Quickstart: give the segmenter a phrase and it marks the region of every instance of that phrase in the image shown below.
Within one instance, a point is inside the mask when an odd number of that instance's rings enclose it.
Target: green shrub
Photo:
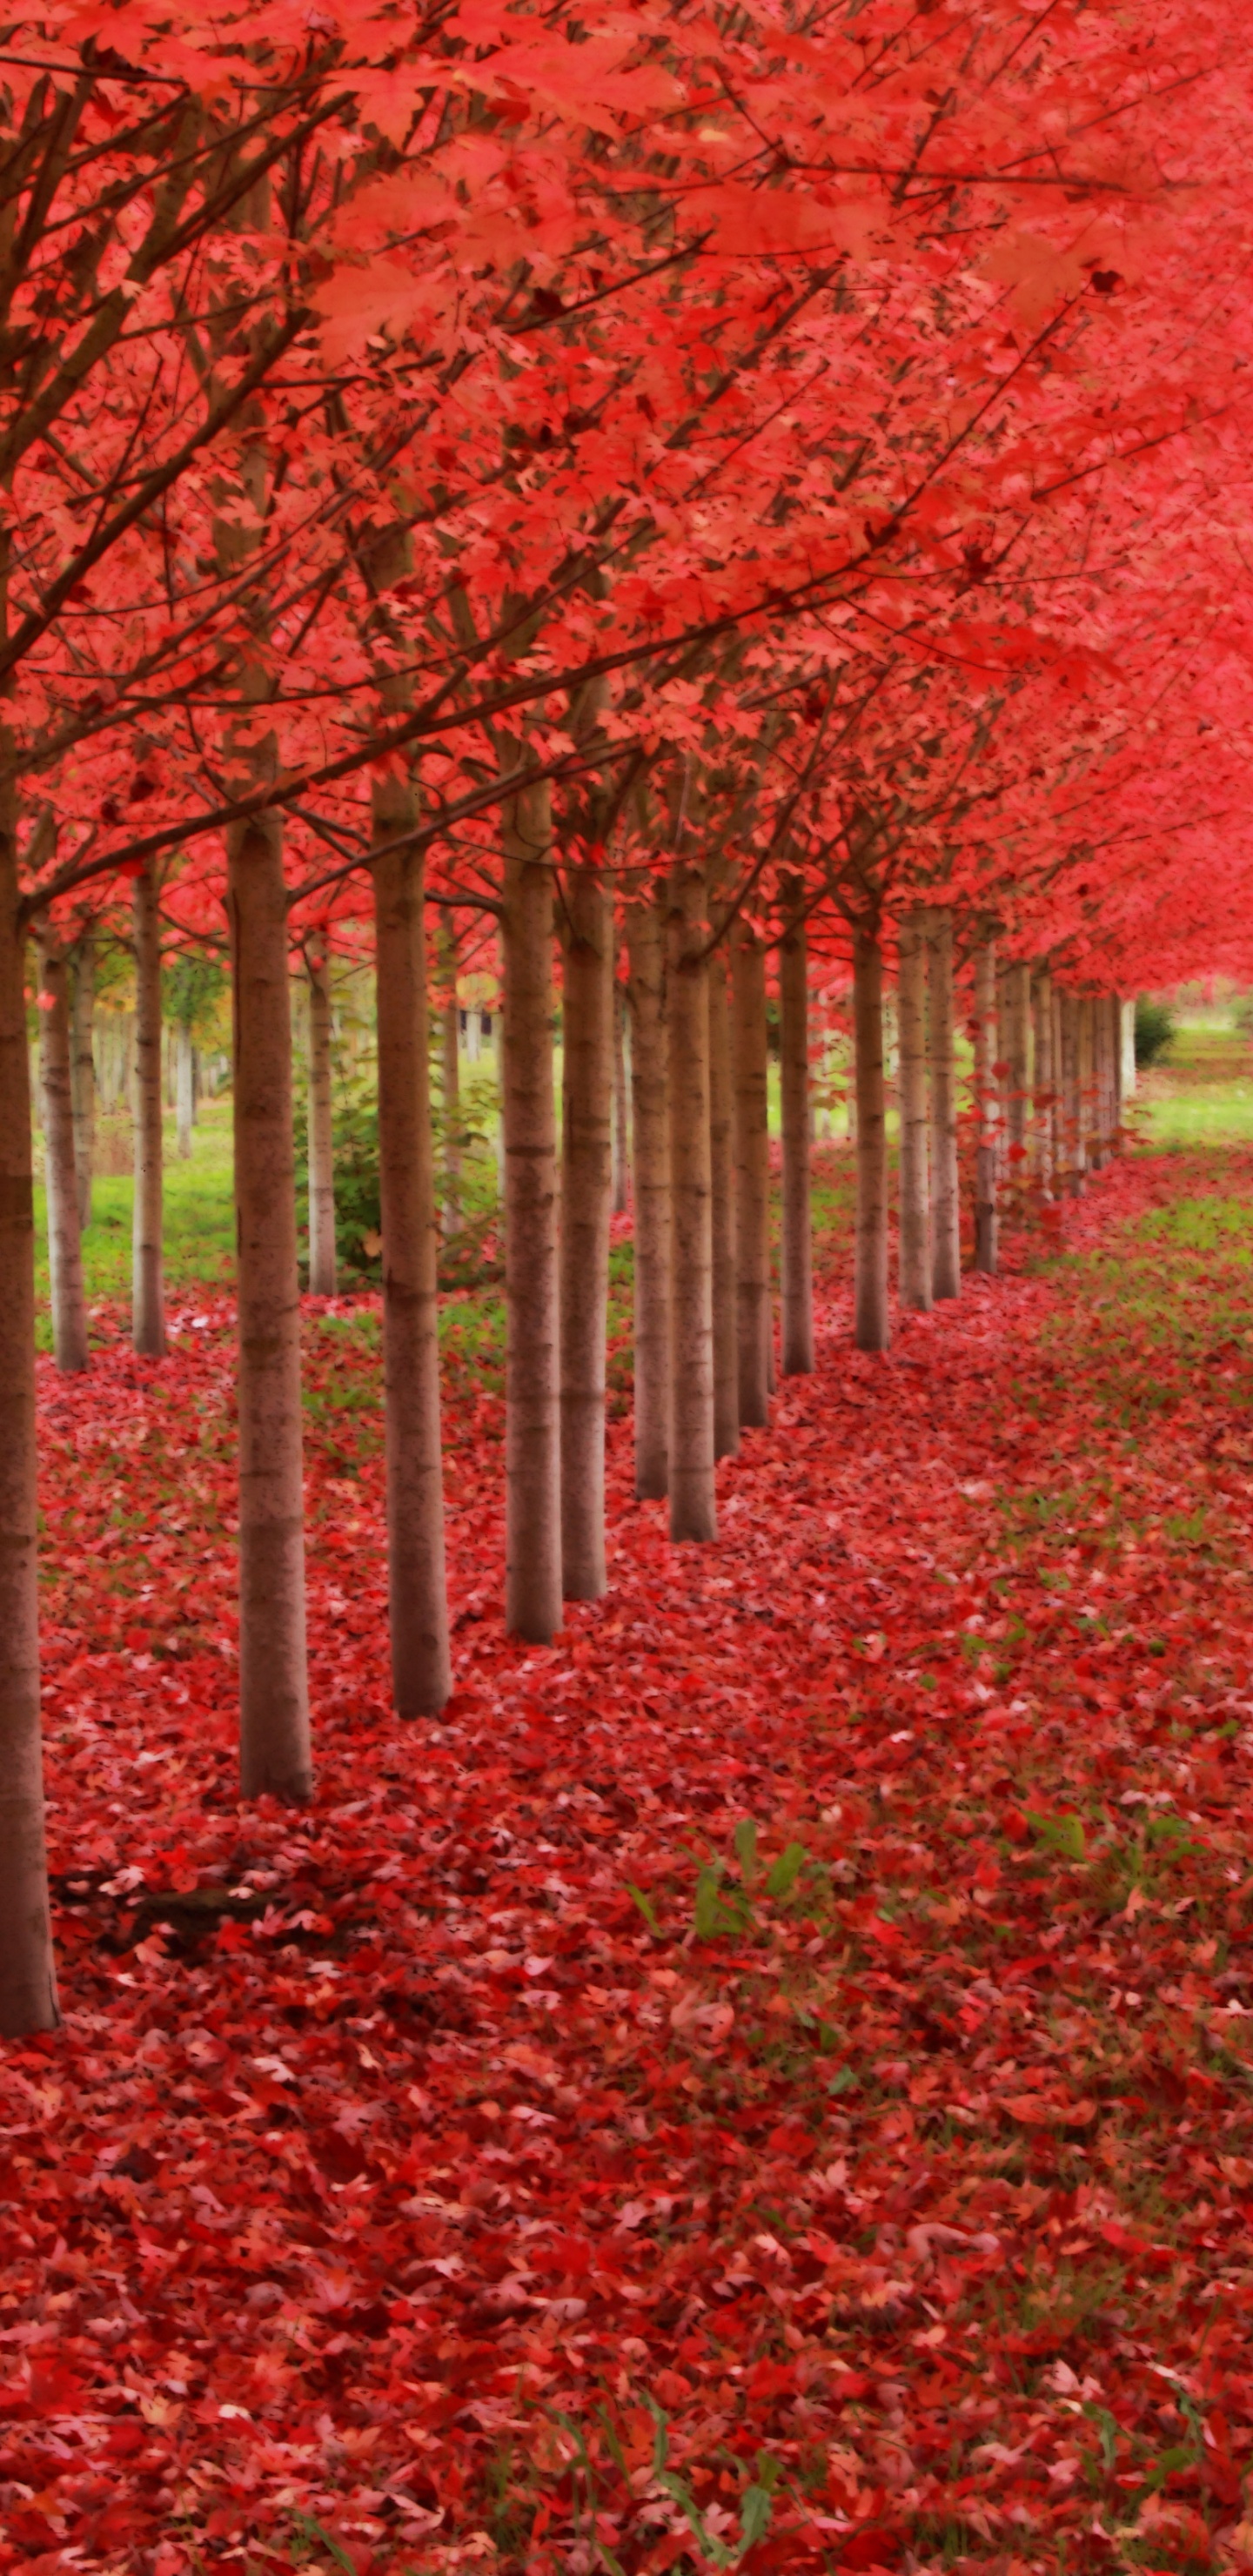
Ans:
[[[1134,1034],[1136,1067],[1148,1067],[1169,1054],[1176,1032],[1174,1015],[1168,1004],[1146,996],[1139,996],[1136,1001]]]

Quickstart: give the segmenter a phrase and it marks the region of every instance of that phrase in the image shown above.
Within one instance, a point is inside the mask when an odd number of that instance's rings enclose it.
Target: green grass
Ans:
[[[234,1276],[231,1104],[229,1100],[204,1103],[188,1161],[178,1159],[174,1118],[165,1120],[164,1239],[167,1295],[198,1285],[231,1286]],[[89,1306],[105,1298],[128,1302],[131,1294],[131,1243],[134,1190],[131,1176],[101,1175],[94,1182],[92,1221],[83,1236],[84,1277]],[[40,1349],[51,1349],[45,1194],[41,1185],[35,1192],[37,1343]]]

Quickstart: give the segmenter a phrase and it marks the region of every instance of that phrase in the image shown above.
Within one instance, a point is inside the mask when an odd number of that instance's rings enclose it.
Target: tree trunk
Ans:
[[[1077,1001],[1077,1044],[1080,1121],[1081,1170],[1086,1173],[1098,1167],[1097,1150],[1093,1034],[1093,1013],[1091,997],[1083,994]]]
[[[783,1375],[812,1374],[815,1360],[812,1269],[810,1136],[811,1127],[808,1040],[807,940],[803,919],[783,935],[779,966],[782,1163],[781,1362]],[[786,899],[799,904],[801,889],[797,885]]]
[[[1114,1127],[1113,1150],[1120,1155],[1124,1149],[1123,1118],[1124,1096],[1123,1082],[1124,1070],[1122,1039],[1124,1006],[1119,996],[1111,995],[1108,1002],[1110,1021],[1110,1052]]]
[[[334,1297],[337,1292],[337,1260],[335,1214],[332,1097],[332,1018],[327,948],[311,944],[305,956],[309,989],[309,1068],[307,1122],[309,1241],[309,1293],[321,1297]]]
[[[48,1900],[40,1714],[36,1489],[34,1233],[29,1062],[16,838],[16,802],[10,774],[0,778],[0,1997],[0,2036],[16,2038],[60,2023]],[[0,736],[0,752],[12,755],[9,740]]]
[[[712,1298],[715,1456],[735,1455],[739,1448],[739,1407],[735,1211],[734,1108],[726,952],[720,947],[711,954],[708,967]]]
[[[557,1179],[553,1063],[551,795],[545,781],[521,785],[503,807],[503,1098],[507,1339],[506,1382],[506,1626],[529,1642],[547,1643],[562,1625]]]
[[[232,827],[227,835],[229,915],[233,974],[234,1148],[238,1275],[239,1374],[238,1379],[241,1785],[246,1799],[268,1792],[292,1803],[308,1799],[312,1785],[306,1634],[300,1355],[286,898],[280,821],[271,813]]]
[[[1120,1099],[1123,1106],[1136,1096],[1137,1074],[1135,1051],[1135,1002],[1132,998],[1121,1001],[1119,1008],[1119,1041],[1121,1074]]]
[[[933,1163],[933,1294],[937,1300],[960,1296],[960,1213],[954,1049],[954,993],[952,916],[949,907],[937,907],[929,915],[929,1032],[931,1139]]]
[[[995,1070],[997,1037],[995,940],[987,939],[976,948],[974,963],[974,1073],[978,1134],[976,1154],[975,1267],[986,1276],[996,1276],[998,1266],[998,1226],[997,1181],[999,1134],[999,1092]]]
[[[857,1122],[857,1193],[855,1273],[855,1342],[860,1351],[879,1352],[889,1348],[886,1131],[882,999],[882,953],[877,935],[858,924],[854,934],[854,989]]]
[[[45,922],[38,939],[39,1016],[39,1069],[45,1160],[45,1183],[54,1357],[62,1373],[82,1372],[88,1365],[88,1335],[82,1269],[73,1121],[70,1016],[66,962]]]
[[[899,925],[898,1008],[899,1058],[899,1290],[902,1306],[927,1312],[932,1305],[927,1064],[926,1041],[927,949],[925,912],[914,910]]]
[[[708,962],[704,953],[708,931],[704,875],[698,868],[676,863],[669,886],[667,973],[672,1254],[671,1291],[671,1400],[669,1454],[670,1537],[674,1540],[710,1541],[718,1535],[715,1495]]]
[[[627,992],[631,1018],[631,1072],[634,1158],[634,1386],[635,1488],[638,1498],[660,1499],[668,1492],[668,1428],[670,1372],[670,1205],[668,1103],[668,1046],[665,1019],[665,959],[662,917],[654,896],[627,906],[626,929],[629,966]]]
[[[770,1307],[768,1080],[764,950],[741,916],[731,932],[733,1077],[735,1118],[735,1182],[739,1415],[741,1427],[765,1427],[769,1421],[768,1361],[772,1330]]]
[[[1068,1194],[1078,1196],[1083,1193],[1085,1166],[1082,1107],[1080,1085],[1079,1003],[1072,993],[1064,992],[1059,996],[1061,1013],[1064,1152]]]
[[[616,959],[613,983],[613,1057],[614,1099],[612,1209],[616,1215],[627,1213],[630,1196],[630,1161],[628,1115],[628,1088],[626,1058],[626,999],[623,987],[616,975]]]
[[[598,1600],[607,1588],[605,1541],[605,1440],[608,1261],[612,1182],[614,959],[613,908],[598,873],[591,867],[575,865],[567,873],[563,935],[563,1122],[560,1250],[562,1587],[566,1599]]]
[[[136,1353],[163,1357],[166,1348],[163,1273],[163,1130],[160,935],[157,889],[151,870],[146,867],[133,883],[133,930],[136,994],[134,1092],[134,1161],[132,1341]]]
[[[462,1143],[460,1121],[459,1074],[459,1008],[457,990],[457,947],[450,909],[441,908],[440,935],[440,965],[447,991],[440,1012],[441,1068],[441,1105],[443,1129],[443,1181],[441,1231],[445,1241],[458,1231],[462,1221],[461,1188]]]
[[[94,1042],[96,948],[94,931],[84,931],[76,947],[73,977],[72,1056],[74,1141],[80,1233],[92,1222],[92,1201],[96,1094]]]
[[[1012,1205],[1020,1220],[1024,1209],[1028,1171],[1028,1127],[1031,1084],[1030,1051],[1030,970],[1027,964],[1015,960],[1007,970],[1006,983],[1007,1018],[1009,1167]]]
[[[180,1021],[175,1027],[177,1150],[180,1158],[187,1159],[191,1157],[194,1110],[193,1047],[191,1029]]]
[[[1052,982],[1046,970],[1035,978],[1032,989],[1034,1029],[1033,1148],[1035,1175],[1043,1200],[1052,1200],[1054,1174],[1052,1144],[1052,1121],[1054,1086]]]
[[[390,1645],[394,1704],[401,1719],[436,1715],[452,1689],[446,1588],[440,1409],[434,1152],[429,1095],[427,976],[422,852],[413,846],[389,850],[372,860],[376,944],[379,1154],[383,1261],[383,1324]],[[373,784],[372,817],[375,842],[393,841],[414,827],[417,801],[405,781],[387,780]]]

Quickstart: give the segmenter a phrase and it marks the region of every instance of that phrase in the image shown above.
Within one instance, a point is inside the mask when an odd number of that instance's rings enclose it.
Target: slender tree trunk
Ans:
[[[443,1130],[443,1177],[441,1232],[445,1241],[457,1233],[462,1221],[461,1185],[462,1139],[460,1122],[458,952],[451,908],[440,907],[439,960],[445,995],[440,1012],[441,1107]]]
[[[1031,1084],[1030,1051],[1030,967],[1017,960],[1008,967],[1006,981],[1009,1104],[1009,1158],[1012,1201],[1015,1212],[1021,1220],[1025,1201],[1028,1166],[1028,1127]]]
[[[857,1118],[857,1195],[855,1275],[855,1342],[862,1351],[880,1352],[889,1348],[886,1125],[882,1001],[882,953],[877,935],[859,925],[854,931],[854,987]]]
[[[507,1361],[506,1366],[506,1623],[509,1630],[532,1642],[547,1643],[562,1625],[557,1175],[553,1072],[553,903],[551,797],[544,781],[520,785],[503,807],[504,897],[503,1123],[505,1144]]]
[[[808,1039],[808,953],[803,919],[784,935],[779,963],[782,1162],[781,1360],[783,1375],[810,1374],[815,1366],[812,1269],[810,1136],[811,1128]],[[802,889],[796,885],[785,899],[799,904]]]
[[[307,1118],[309,1237],[309,1293],[321,1297],[334,1297],[337,1292],[337,1268],[332,1101],[332,1019],[328,952],[321,943],[309,947],[306,958],[309,993],[309,1072]]]
[[[88,1334],[82,1268],[73,1118],[71,1036],[66,963],[46,925],[39,937],[39,1045],[51,1299],[55,1362],[63,1373],[79,1372],[88,1366]]]
[[[147,868],[133,881],[133,933],[136,981],[132,1337],[137,1354],[162,1357],[166,1349],[163,1271],[163,1101],[162,1096],[160,938],[157,889],[151,870]]]
[[[735,1211],[734,1104],[726,951],[720,947],[713,952],[708,966],[713,1366],[714,1370],[714,1445],[717,1458],[739,1452],[739,1402]]]
[[[663,922],[653,895],[627,906],[626,927],[629,967],[627,992],[631,1018],[631,1074],[634,1151],[634,1409],[636,1494],[657,1500],[668,1492],[668,1432],[670,1369],[670,1214],[667,1032],[665,1022],[665,963]]]
[[[1049,1201],[1053,1195],[1052,1119],[1054,1090],[1052,985],[1049,973],[1043,970],[1033,981],[1034,1048],[1033,1139],[1035,1176],[1043,1199]]]
[[[995,940],[987,939],[976,948],[974,962],[974,1028],[975,1090],[978,1125],[976,1157],[975,1267],[986,1276],[996,1276],[998,1266],[998,1219],[997,1186],[999,1133],[999,1092],[995,1070],[997,1035]]]
[[[48,1900],[40,1713],[36,1494],[34,1226],[28,1043],[11,738],[0,733],[0,1011],[0,2035],[9,2038],[56,2027],[60,2021]]]
[[[1136,1096],[1137,1074],[1135,1050],[1135,999],[1130,997],[1119,1003],[1119,1042],[1121,1075],[1120,1088],[1120,1100],[1123,1107]]]
[[[383,1245],[383,1322],[390,1643],[394,1703],[401,1718],[437,1715],[452,1688],[446,1589],[439,1374],[435,1176],[429,1093],[427,972],[422,852],[413,847],[389,850],[372,860],[376,943],[379,1153]],[[375,843],[392,841],[415,827],[417,801],[407,782],[388,778],[373,785],[372,814]]]
[[[190,1158],[192,1150],[192,1132],[194,1117],[193,1049],[191,1029],[180,1021],[174,1032],[176,1055],[176,1092],[177,1150],[181,1159]]]
[[[925,913],[916,910],[903,917],[898,930],[899,1145],[899,1290],[902,1306],[927,1312],[932,1304],[927,1061],[926,1041],[927,945]]]
[[[1081,1196],[1084,1186],[1085,1162],[1082,1106],[1079,1020],[1080,1008],[1077,998],[1070,992],[1060,994],[1062,1045],[1062,1079],[1067,1187],[1071,1196]]]
[[[718,1535],[715,1496],[708,964],[704,951],[709,933],[704,877],[698,868],[676,864],[669,888],[667,974],[671,1198],[671,1400],[669,1454],[670,1535],[673,1540],[710,1541]]]
[[[605,1541],[605,1441],[608,1262],[612,1183],[614,959],[613,906],[595,869],[577,865],[568,870],[563,931],[563,1141],[560,1249],[562,1586],[566,1599],[595,1600],[607,1589]]]
[[[281,823],[271,813],[232,827],[226,839],[233,980],[235,1190],[238,1264],[239,1375],[238,1379],[241,1780],[246,1799],[268,1792],[292,1803],[308,1799],[312,1785],[306,1634],[300,1357],[287,925]]]
[[[1051,1008],[1053,1087],[1053,1104],[1050,1130],[1055,1189],[1059,1196],[1064,1195],[1067,1187],[1067,1155],[1064,1076],[1063,1017],[1061,990],[1053,982]]]
[[[1081,1169],[1085,1173],[1097,1168],[1097,1149],[1093,1047],[1093,1016],[1091,996],[1083,995],[1077,1001],[1077,1042],[1080,1115]]]
[[[626,995],[615,971],[613,982],[614,1095],[612,1211],[618,1216],[627,1212],[630,1196],[630,1160],[628,1114],[628,1086],[626,1056]]]
[[[74,1141],[80,1231],[85,1231],[92,1221],[96,1092],[94,1047],[96,948],[94,931],[85,929],[76,947],[73,975],[72,1052]]]
[[[1123,1087],[1124,1067],[1122,1045],[1123,1005],[1119,995],[1110,995],[1108,1003],[1110,1022],[1110,1052],[1114,1130],[1113,1135],[1113,1151],[1120,1155],[1124,1149],[1123,1116],[1124,1096]]]
[[[937,1300],[961,1295],[960,1214],[954,1045],[953,915],[948,907],[937,907],[929,914],[929,1037],[931,1136],[933,1164],[933,1294]]]
[[[770,1309],[768,1079],[764,951],[741,916],[731,932],[732,996],[732,1038],[735,1126],[735,1181],[739,1403],[740,1427],[763,1427],[769,1422],[768,1357],[772,1333]]]

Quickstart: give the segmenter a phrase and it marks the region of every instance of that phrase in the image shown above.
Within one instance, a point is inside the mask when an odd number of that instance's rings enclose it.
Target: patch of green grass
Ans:
[[[232,1116],[230,1100],[204,1102],[188,1160],[178,1158],[174,1118],[165,1120],[163,1227],[167,1296],[205,1285],[230,1288],[234,1281],[235,1245],[232,1174]],[[94,1181],[92,1219],[83,1236],[84,1277],[88,1306],[104,1298],[128,1303],[131,1292],[131,1247],[134,1190],[131,1175],[105,1175]],[[39,1185],[35,1193],[37,1346],[51,1349],[45,1190]]]

